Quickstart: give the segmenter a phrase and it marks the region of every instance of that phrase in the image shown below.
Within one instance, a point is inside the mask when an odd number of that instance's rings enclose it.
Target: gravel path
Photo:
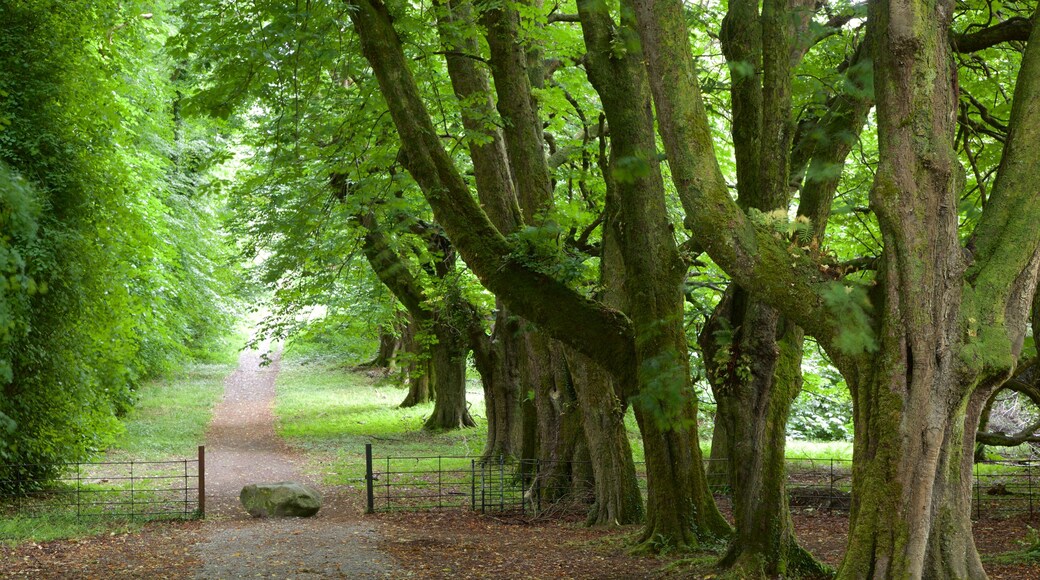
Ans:
[[[275,434],[273,408],[280,353],[275,353],[270,364],[263,367],[260,351],[246,351],[240,357],[238,369],[226,379],[224,400],[216,407],[207,436],[207,520],[203,530],[203,540],[194,546],[195,554],[203,563],[196,577],[206,579],[256,577],[294,578],[386,578],[400,575],[391,558],[377,548],[379,537],[373,524],[362,522],[355,506],[333,489],[322,488],[301,473],[299,466],[302,462]],[[312,518],[252,519],[238,502],[238,493],[246,483],[296,481],[319,487],[324,494],[324,505],[318,515]]]

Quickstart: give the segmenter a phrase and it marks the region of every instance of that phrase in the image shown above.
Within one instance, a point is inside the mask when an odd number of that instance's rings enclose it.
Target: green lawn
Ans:
[[[276,409],[278,431],[290,444],[312,453],[315,465],[328,484],[356,484],[363,481],[365,443],[372,443],[375,456],[472,456],[480,454],[486,441],[486,422],[482,388],[471,382],[467,394],[471,414],[477,424],[476,428],[438,433],[425,432],[421,426],[434,407],[432,403],[407,409],[397,407],[407,394],[406,389],[375,380],[330,364],[304,364],[286,360],[278,379]]]
[[[477,428],[434,434],[421,429],[422,424],[432,409],[432,404],[402,410],[397,406],[405,398],[406,390],[387,381],[379,381],[328,362],[303,362],[290,356],[283,364],[278,380],[276,410],[279,433],[291,444],[314,454],[312,466],[330,484],[358,484],[364,480],[364,445],[371,442],[375,457],[453,456],[480,456],[486,439],[483,393],[478,384],[471,381],[467,396]],[[787,443],[787,454],[791,459],[851,460],[853,445],[849,442],[813,442],[792,440]],[[641,462],[644,456],[642,444],[634,418],[629,410],[626,422],[635,461]],[[710,440],[702,440],[701,445],[706,458],[710,453]],[[467,460],[459,460],[448,464],[469,465]]]

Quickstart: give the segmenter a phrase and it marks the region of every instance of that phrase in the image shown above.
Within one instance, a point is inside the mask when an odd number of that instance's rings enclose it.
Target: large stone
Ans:
[[[245,486],[240,493],[240,501],[248,512],[255,517],[310,517],[317,513],[321,507],[322,499],[318,491],[306,486],[293,482],[280,482],[276,483],[252,484]]]

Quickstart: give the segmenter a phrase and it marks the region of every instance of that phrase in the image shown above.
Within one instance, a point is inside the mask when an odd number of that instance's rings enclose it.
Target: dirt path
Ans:
[[[282,578],[380,578],[394,575],[393,560],[377,548],[378,536],[373,525],[362,521],[351,499],[331,489],[323,489],[300,472],[301,462],[275,433],[273,416],[274,387],[279,367],[279,356],[275,353],[269,366],[262,366],[260,351],[247,351],[241,355],[238,369],[226,379],[224,400],[216,408],[206,437],[207,453],[207,521],[202,530],[202,540],[194,546],[194,553],[202,562],[196,578],[278,577]],[[323,509],[313,518],[253,519],[241,508],[238,493],[245,484],[289,480],[310,484],[322,490],[324,497]]]

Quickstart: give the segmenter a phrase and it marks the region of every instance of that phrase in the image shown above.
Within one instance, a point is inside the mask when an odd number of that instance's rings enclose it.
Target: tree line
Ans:
[[[55,475],[54,463],[84,460],[105,449],[122,428],[119,418],[132,408],[140,381],[176,369],[187,360],[207,357],[226,336],[233,319],[234,271],[230,247],[220,235],[219,195],[208,191],[208,168],[228,155],[214,124],[179,115],[181,67],[164,53],[164,40],[175,30],[164,7],[142,2],[57,2],[43,0],[0,3],[0,394],[0,479],[9,482]]]
[[[409,403],[435,398],[429,429],[472,426],[465,399],[466,359],[471,355],[484,389],[488,420],[486,457],[539,458],[561,466],[580,458],[592,473],[543,473],[562,482],[592,481],[596,500],[590,524],[643,523],[639,547],[653,551],[729,539],[720,565],[743,577],[824,573],[823,567],[797,543],[787,504],[784,457],[787,418],[802,385],[803,353],[817,346],[848,384],[854,415],[853,496],[848,548],[838,577],[986,577],[971,534],[970,498],[974,435],[1000,389],[1030,390],[1040,237],[1036,181],[1040,106],[1033,4],[979,2],[732,0],[724,6],[667,0],[513,2],[352,0],[338,3],[208,1],[181,7],[179,32],[166,44],[184,93],[176,102],[179,116],[233,121],[249,155],[228,198],[242,249],[275,296],[271,333],[300,331],[299,312],[320,306],[324,333],[349,335],[373,321],[382,326],[382,360],[409,350]],[[727,459],[735,525],[723,519],[708,488],[700,448],[696,384],[706,385],[717,404],[711,455]],[[645,450],[649,489],[643,505],[622,417],[630,408],[636,416]],[[94,31],[119,37],[134,27],[115,24]]]
[[[488,455],[589,458],[597,493],[592,523],[643,522],[645,549],[692,546],[710,536],[731,538],[721,565],[749,575],[814,573],[820,565],[796,543],[786,502],[783,456],[786,418],[801,385],[800,366],[806,336],[821,347],[849,385],[856,419],[850,544],[838,577],[985,577],[970,527],[971,439],[987,401],[1014,374],[1025,347],[1037,272],[1036,190],[1027,177],[1036,166],[1033,10],[1030,6],[907,2],[827,3],[734,1],[722,8],[671,1],[473,3],[457,0],[417,5],[360,0],[329,7],[212,6],[189,19],[187,47],[210,58],[212,85],[197,95],[204,107],[251,106],[266,156],[250,201],[257,235],[277,237],[294,277],[286,304],[362,257],[425,333],[437,405],[429,427],[467,425],[459,370],[469,349],[484,382],[489,414]],[[718,405],[712,448],[729,457],[735,530],[721,517],[708,490],[701,460],[690,359],[695,350]],[[620,420],[629,405],[637,416],[646,454],[650,493],[645,507],[636,499],[633,468]],[[729,280],[713,299],[698,293],[715,267]],[[234,60],[200,49],[218,43],[243,47]],[[482,311],[473,278],[495,298]],[[692,310],[703,317],[691,337],[686,324]]]

